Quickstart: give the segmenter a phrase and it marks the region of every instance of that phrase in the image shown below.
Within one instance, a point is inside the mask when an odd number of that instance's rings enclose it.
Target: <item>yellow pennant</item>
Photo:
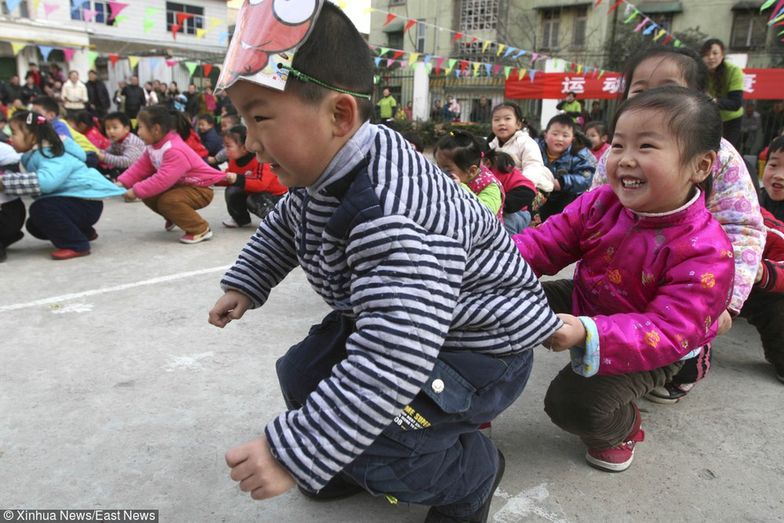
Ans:
[[[503,52],[507,45],[501,44],[498,45],[497,56],[500,56]]]
[[[525,76],[527,74],[527,70],[524,68],[520,68],[518,71],[518,80],[522,80]]]
[[[484,53],[485,53],[492,42],[490,41],[484,41],[481,52]]]
[[[15,56],[17,56],[22,49],[23,49],[28,45],[24,43],[12,42],[11,43],[13,54]]]
[[[204,38],[207,32],[207,30],[202,28],[197,28],[195,33],[197,38]]]
[[[140,58],[139,56],[129,56],[128,59],[130,67],[133,70],[139,62]]]
[[[481,63],[477,62],[473,62],[472,64],[473,72],[473,76],[476,77],[478,76],[479,70]]]

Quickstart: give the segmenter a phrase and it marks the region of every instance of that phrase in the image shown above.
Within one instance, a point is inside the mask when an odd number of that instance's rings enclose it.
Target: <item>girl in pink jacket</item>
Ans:
[[[138,135],[147,145],[144,154],[117,179],[127,190],[125,197],[128,201],[138,197],[151,209],[165,218],[165,229],[169,231],[178,226],[185,231],[179,242],[190,244],[208,240],[213,236],[210,226],[195,210],[208,206],[214,196],[210,186],[225,179],[225,174],[207,165],[176,133],[174,116],[164,106],[151,106],[143,109],[138,116]]]
[[[551,216],[541,227],[528,229],[513,237],[521,253],[537,274],[553,275],[576,261],[574,279],[543,283],[549,302],[565,323],[545,345],[552,350],[570,349],[571,361],[550,384],[545,401],[545,411],[558,426],[581,437],[588,448],[585,459],[593,466],[608,471],[624,471],[633,460],[634,444],[644,439],[637,400],[672,377],[689,355],[716,336],[717,320],[729,302],[734,274],[733,250],[725,232],[705,207],[705,195],[710,193],[710,174],[722,138],[719,111],[706,95],[680,87],[664,87],[647,91],[623,103],[616,116],[611,150],[607,163],[608,185],[582,195],[558,215]]]

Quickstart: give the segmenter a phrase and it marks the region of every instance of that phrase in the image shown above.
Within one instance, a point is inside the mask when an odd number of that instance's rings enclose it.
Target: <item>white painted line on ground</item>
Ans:
[[[0,306],[0,313],[56,303],[92,296],[125,290],[133,288],[164,283],[201,275],[226,271],[230,266],[216,267],[173,274],[136,282],[89,290],[77,293],[66,294],[37,300],[29,302]]]

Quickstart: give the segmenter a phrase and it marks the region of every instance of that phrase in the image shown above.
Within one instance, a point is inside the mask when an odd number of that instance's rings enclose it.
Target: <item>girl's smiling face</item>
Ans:
[[[509,107],[501,107],[492,114],[492,131],[502,144],[503,143],[512,137],[516,131],[522,128],[522,123],[517,118],[513,109]]]
[[[635,69],[632,75],[628,97],[630,98],[649,89],[669,85],[674,85],[689,88],[687,81],[680,66],[676,61],[665,56],[653,56],[653,57],[643,60]]]

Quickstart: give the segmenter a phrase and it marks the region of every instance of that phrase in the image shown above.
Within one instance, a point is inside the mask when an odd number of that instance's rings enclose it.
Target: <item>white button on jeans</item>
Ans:
[[[444,391],[444,384],[443,380],[439,379],[435,379],[432,383],[432,390],[436,393],[438,394]]]

